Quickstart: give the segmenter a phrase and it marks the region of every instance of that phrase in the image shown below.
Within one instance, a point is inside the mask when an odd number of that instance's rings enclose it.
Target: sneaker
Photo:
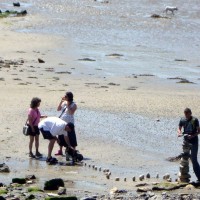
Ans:
[[[54,155],[56,156],[63,155],[62,151],[61,150],[57,150],[59,151]]]
[[[39,152],[38,151],[35,155],[36,158],[41,158],[43,155]]]
[[[36,158],[34,154],[31,152],[29,154],[30,159],[31,158]]]

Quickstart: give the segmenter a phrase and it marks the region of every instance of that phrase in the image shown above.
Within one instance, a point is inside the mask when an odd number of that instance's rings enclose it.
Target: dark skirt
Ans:
[[[77,146],[77,142],[76,135],[75,131],[71,131],[73,132],[68,132],[68,135],[70,143],[72,147],[76,147]],[[67,145],[64,138],[64,135],[59,135],[58,137],[60,142],[59,143],[60,146],[62,146],[66,147]]]
[[[35,136],[40,134],[40,132],[38,126],[34,126],[34,128],[35,132],[33,132],[31,127],[32,126],[28,125],[28,134],[31,136]]]

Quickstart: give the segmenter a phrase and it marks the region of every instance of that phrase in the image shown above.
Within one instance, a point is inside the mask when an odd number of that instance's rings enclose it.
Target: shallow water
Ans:
[[[140,74],[147,73],[163,78],[182,76],[199,84],[200,71],[199,67],[200,63],[199,53],[200,49],[200,34],[199,36],[200,27],[199,2],[195,0],[188,1],[184,0],[180,2],[172,0],[170,2],[162,0],[153,2],[149,0],[142,1],[120,0],[110,0],[110,3],[106,4],[89,0],[60,0],[56,1],[52,0],[46,0],[42,1],[36,0],[25,0],[24,3],[33,6],[28,8],[30,14],[26,21],[23,20],[22,26],[18,23],[15,28],[20,31],[39,32],[61,35],[72,40],[75,44],[82,57],[90,57],[97,60],[88,66],[95,67],[102,67],[104,75],[111,76],[124,76],[132,74]],[[165,15],[163,11],[166,5],[176,6],[180,9],[174,16],[170,14],[166,15],[171,19],[153,19],[149,16],[154,13]],[[124,54],[124,57],[115,59],[104,56],[111,53],[119,53]],[[176,57],[178,59],[186,59],[188,62],[175,62]],[[88,63],[81,63],[87,67]],[[32,21],[35,16],[36,21]],[[5,2],[0,0],[1,4]]]

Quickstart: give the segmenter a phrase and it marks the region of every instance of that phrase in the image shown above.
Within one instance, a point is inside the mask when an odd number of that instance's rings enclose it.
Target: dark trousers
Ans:
[[[190,143],[192,144],[191,151],[191,159],[193,167],[194,172],[198,180],[200,181],[200,166],[197,159],[198,153],[198,137],[194,142]]]

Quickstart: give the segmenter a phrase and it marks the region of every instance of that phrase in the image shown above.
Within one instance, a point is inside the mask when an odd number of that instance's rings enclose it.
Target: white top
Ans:
[[[65,110],[61,117],[60,118],[66,122],[69,123],[73,123],[73,125],[75,120],[74,119],[74,115],[71,115],[69,111],[74,105],[75,107],[75,103],[73,102],[72,104],[68,106],[65,102],[62,106],[61,112],[62,110],[62,113],[65,108]]]
[[[42,127],[44,131],[49,131],[53,136],[62,135],[68,136],[68,134],[66,130],[65,132],[65,128],[67,124],[67,123],[61,119],[57,117],[49,117],[45,119],[40,122],[38,126],[40,130]]]

